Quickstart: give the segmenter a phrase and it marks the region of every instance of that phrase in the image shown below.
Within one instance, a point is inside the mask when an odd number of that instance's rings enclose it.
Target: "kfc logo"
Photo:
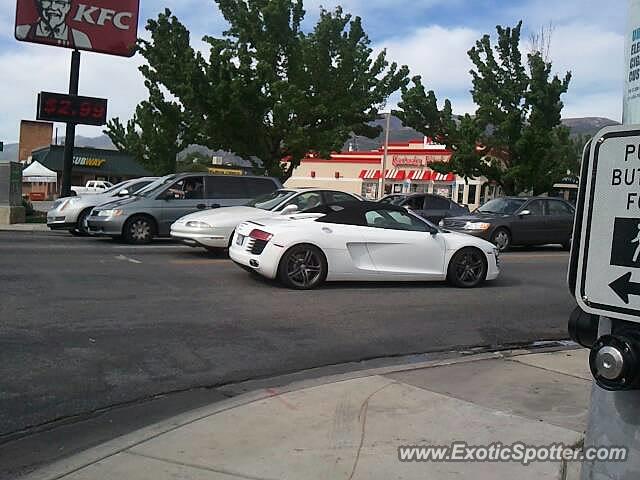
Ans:
[[[137,38],[139,0],[18,0],[16,18],[15,38],[21,41],[46,44],[76,49],[87,50],[124,56],[129,56],[133,54]]]

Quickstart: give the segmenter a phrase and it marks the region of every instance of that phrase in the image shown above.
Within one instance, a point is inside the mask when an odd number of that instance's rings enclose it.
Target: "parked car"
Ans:
[[[87,221],[89,233],[100,236],[123,237],[125,241],[132,243],[148,243],[156,236],[168,236],[172,224],[178,219],[190,213],[202,210],[245,204],[251,199],[283,187],[279,180],[267,177],[214,175],[191,173],[183,173],[162,177],[131,197],[109,203],[93,209]]]
[[[72,195],[79,195],[97,193],[102,193],[113,186],[112,182],[97,180],[93,180],[86,183],[84,187],[80,186],[71,186]]]
[[[433,194],[419,193],[421,194],[393,194],[382,198],[379,202],[404,207],[435,224],[438,224],[443,218],[459,216],[470,213],[468,207],[462,206],[447,198],[439,195]]]
[[[200,211],[185,216],[177,220],[171,227],[171,236],[191,246],[200,246],[210,250],[226,249],[229,245],[234,231],[237,225],[242,222],[275,215],[285,215],[304,211],[322,205],[347,201],[357,201],[361,200],[358,196],[343,192],[332,190],[291,188],[278,190],[261,196],[242,206],[227,207],[223,209]]]
[[[486,203],[469,215],[444,219],[440,225],[445,229],[465,233],[491,241],[502,251],[506,250],[512,245],[527,245],[560,244],[566,249],[570,248],[572,231],[575,209],[571,204],[561,199],[545,197],[505,197],[494,199]]]
[[[498,249],[488,241],[457,233],[443,231],[429,222],[401,207],[375,202],[346,202],[331,205],[302,214],[267,218],[242,223],[237,228],[230,249],[230,258],[242,267],[271,279],[276,279],[293,289],[310,289],[320,286],[324,281],[343,280],[365,281],[369,280],[406,281],[447,280],[458,287],[474,287],[499,275]]]
[[[87,194],[61,198],[55,201],[52,207],[47,214],[47,225],[52,230],[66,230],[75,235],[85,235],[87,232],[86,220],[93,208],[118,198],[125,197],[133,194],[153,182],[158,177],[144,177],[122,182],[98,194]]]

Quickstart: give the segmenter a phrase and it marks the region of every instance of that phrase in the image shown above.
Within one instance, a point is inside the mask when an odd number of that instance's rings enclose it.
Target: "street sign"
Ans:
[[[137,37],[139,6],[139,0],[17,0],[15,31],[15,39],[22,41],[129,57],[134,54]]]
[[[40,120],[99,126],[106,124],[107,118],[107,99],[46,92],[42,92],[38,95],[37,120]]]
[[[575,295],[579,305],[586,312],[640,323],[640,125],[608,127],[600,131],[592,140],[586,168],[583,168],[580,203],[578,210],[583,216],[575,220],[580,227],[579,243],[577,241],[577,269]]]

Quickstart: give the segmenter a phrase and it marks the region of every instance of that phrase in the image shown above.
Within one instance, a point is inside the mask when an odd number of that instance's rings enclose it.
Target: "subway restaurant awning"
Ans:
[[[73,172],[79,174],[85,174],[120,177],[135,177],[150,176],[149,172],[133,159],[130,155],[114,150],[87,148],[75,148],[73,159]],[[32,160],[38,162],[49,169],[58,172],[62,172],[64,161],[64,147],[53,145],[33,151]]]

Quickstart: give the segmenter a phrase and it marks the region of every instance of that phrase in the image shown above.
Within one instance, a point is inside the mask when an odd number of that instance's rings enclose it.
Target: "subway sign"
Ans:
[[[99,158],[82,156],[74,156],[73,161],[73,165],[76,166],[91,168],[101,168],[105,164],[107,160]]]

